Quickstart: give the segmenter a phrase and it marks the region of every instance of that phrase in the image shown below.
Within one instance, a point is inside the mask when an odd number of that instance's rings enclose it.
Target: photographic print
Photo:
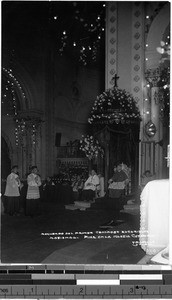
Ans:
[[[166,1],[143,2],[103,1],[2,1],[2,46],[1,101],[1,263],[58,264],[124,265],[169,264],[169,213],[170,202],[169,189],[170,143],[169,139],[170,131],[170,3]]]

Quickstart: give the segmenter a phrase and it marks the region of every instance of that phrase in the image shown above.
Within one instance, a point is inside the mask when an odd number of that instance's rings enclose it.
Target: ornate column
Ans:
[[[131,92],[135,100],[139,107],[141,115],[143,115],[143,88],[144,78],[145,56],[144,52],[145,48],[145,19],[144,3],[135,1],[136,2],[132,2],[132,56],[131,60],[132,64],[131,75]],[[140,184],[141,166],[141,142],[139,145],[139,182]],[[143,140],[143,122],[141,122],[140,125],[140,140]]]
[[[163,125],[160,116],[160,108],[159,89],[158,84],[160,73],[160,72],[159,68],[156,69],[152,69],[154,70],[149,69],[146,74],[147,87],[148,91],[148,99],[150,102],[150,107],[151,108],[146,111],[145,110],[145,115],[147,115],[147,120],[145,126],[145,138],[155,142],[155,173],[157,178],[162,178],[163,160],[163,150],[162,146],[163,132]]]
[[[117,22],[118,24],[117,16],[118,18],[117,11],[117,6],[118,6],[117,2],[105,2],[107,3],[106,10],[106,69],[105,84],[105,88],[107,89],[112,87],[113,85],[112,76],[113,78],[116,73],[117,75],[117,38],[118,40],[117,33]]]
[[[21,167],[21,176],[24,178],[29,169],[32,165],[38,165],[38,169],[40,165],[40,141],[41,135],[40,137],[42,119],[41,118],[42,113],[37,111],[24,111],[15,117],[15,118],[17,134],[17,139],[16,144],[18,148],[18,156],[19,164]]]

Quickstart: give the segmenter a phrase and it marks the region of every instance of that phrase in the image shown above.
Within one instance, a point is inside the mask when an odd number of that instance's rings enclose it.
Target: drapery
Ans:
[[[168,246],[169,238],[169,209],[170,193],[169,195],[170,184],[168,178],[163,180],[155,180],[148,183],[143,190],[141,194],[140,220],[140,245],[143,250],[149,255],[154,255],[164,248]]]

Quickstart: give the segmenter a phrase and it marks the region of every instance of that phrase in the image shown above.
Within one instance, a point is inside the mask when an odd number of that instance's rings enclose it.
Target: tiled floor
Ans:
[[[2,263],[51,263],[106,264],[135,264],[143,258],[145,254],[139,246],[132,246],[133,238],[116,238],[116,235],[121,235],[123,231],[139,230],[139,215],[133,216],[126,214],[117,215],[113,210],[106,211],[95,206],[85,211],[75,211],[65,210],[63,206],[60,206],[54,203],[42,203],[42,215],[38,217],[32,218],[22,215],[18,217],[13,217],[6,215],[2,215],[2,248],[2,258],[1,256]],[[101,224],[112,219],[121,217],[125,220],[125,223],[115,226],[110,233],[99,228]],[[41,233],[64,233],[60,236],[75,236],[79,239],[50,239],[50,235],[41,235]],[[88,235],[96,238],[85,238]],[[80,234],[75,233],[80,231]],[[97,236],[103,236],[100,238]]]

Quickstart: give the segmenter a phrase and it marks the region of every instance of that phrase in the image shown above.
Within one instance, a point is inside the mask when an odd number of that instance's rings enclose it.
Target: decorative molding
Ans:
[[[141,112],[142,110],[143,94],[143,90],[144,58],[144,7],[144,3],[140,2],[133,2],[132,5],[132,72],[132,80],[131,84],[132,88],[132,93],[135,99],[139,106]]]
[[[117,2],[107,2],[106,19],[106,72],[105,85],[106,89],[113,87],[112,78],[117,71]]]

